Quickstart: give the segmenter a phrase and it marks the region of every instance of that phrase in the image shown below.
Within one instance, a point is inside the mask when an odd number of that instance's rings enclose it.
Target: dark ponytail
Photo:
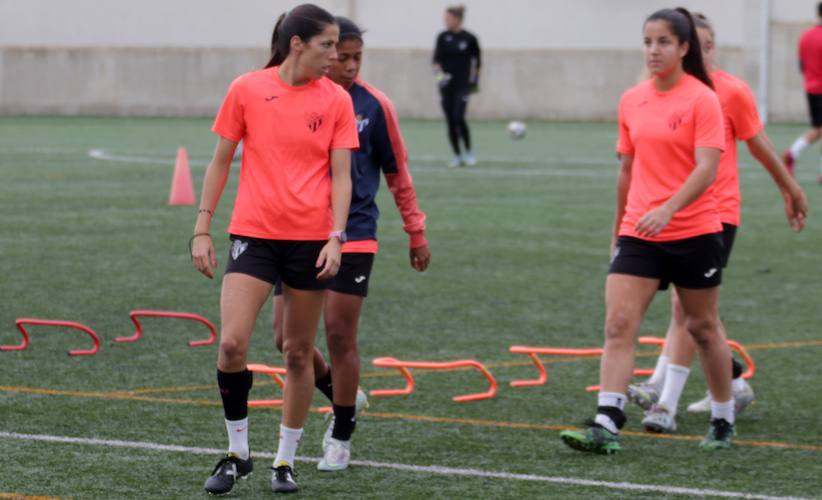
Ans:
[[[335,18],[327,11],[313,4],[301,4],[278,18],[273,31],[271,41],[271,53],[270,58],[265,68],[277,66],[283,63],[289,54],[291,38],[298,36],[302,41],[307,42],[313,37],[323,32],[328,25],[336,24]]]
[[[684,71],[700,80],[709,87],[713,88],[713,84],[704,65],[696,27],[694,20],[690,12],[686,8],[679,7],[675,9],[663,9],[654,13],[646,19],[645,23],[660,20],[667,23],[671,31],[680,43],[688,42],[689,46],[688,51],[683,58],[682,62]]]
[[[278,43],[281,31],[281,26],[287,14],[283,12],[278,19],[273,30],[271,41],[270,58],[265,68],[268,68],[282,64],[286,56],[278,52]]]

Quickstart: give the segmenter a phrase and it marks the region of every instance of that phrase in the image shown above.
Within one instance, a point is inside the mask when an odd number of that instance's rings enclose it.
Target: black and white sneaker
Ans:
[[[219,461],[205,484],[205,490],[212,495],[222,495],[231,491],[237,480],[245,478],[251,474],[253,469],[253,464],[251,456],[245,461],[233,453],[229,453]]]
[[[276,493],[292,493],[298,491],[298,487],[294,479],[296,474],[288,463],[283,461],[278,465],[272,467],[273,474],[272,472],[271,489]]]

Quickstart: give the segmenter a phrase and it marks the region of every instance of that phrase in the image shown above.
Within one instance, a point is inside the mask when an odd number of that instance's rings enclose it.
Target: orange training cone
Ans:
[[[177,154],[168,205],[193,205],[196,203],[191,173],[189,167],[187,152],[184,147],[179,147]]]

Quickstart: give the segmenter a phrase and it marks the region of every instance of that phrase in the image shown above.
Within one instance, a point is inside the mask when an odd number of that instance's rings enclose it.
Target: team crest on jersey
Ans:
[[[468,46],[468,43],[465,41],[461,41],[458,45],[459,50],[462,51],[466,50]]]
[[[669,116],[668,121],[668,126],[672,131],[676,131],[682,124],[685,118],[685,112],[674,112]]]
[[[323,115],[318,113],[305,113],[305,117],[306,123],[309,129],[313,132],[317,132],[322,125],[323,121]]]
[[[369,125],[370,121],[370,119],[362,116],[361,114],[357,114],[356,117],[356,121],[358,132],[358,133],[362,133],[367,126]]]

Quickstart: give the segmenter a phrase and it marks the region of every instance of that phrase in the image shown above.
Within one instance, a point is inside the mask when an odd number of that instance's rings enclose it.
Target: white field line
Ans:
[[[740,492],[623,482],[613,482],[565,477],[485,471],[476,469],[455,468],[440,466],[426,466],[358,460],[352,460],[351,464],[357,466],[450,476],[460,476],[522,481],[542,482],[566,485],[595,487],[619,490],[652,492],[690,496],[736,498],[763,500],[805,500],[800,497],[782,497]],[[144,442],[115,440],[6,432],[0,431],[0,438],[21,440],[138,449],[208,455],[219,455],[225,453],[224,449],[193,447]],[[255,453],[254,457],[274,459],[276,454],[268,453]],[[319,458],[305,457],[297,457],[297,461],[318,462]]]
[[[522,159],[495,157],[481,158],[480,167],[454,169],[444,168],[447,158],[430,155],[416,155],[410,157],[410,162],[442,163],[442,167],[415,164],[411,166],[411,171],[451,175],[457,173],[464,175],[471,175],[495,177],[540,177],[597,178],[611,182],[616,178],[618,167],[617,160],[567,158],[563,159]],[[98,148],[87,151],[88,156],[97,160],[158,165],[173,165],[175,160],[171,155],[167,158],[146,156],[117,154],[105,149]],[[740,175],[754,177],[764,176],[765,172],[760,169],[740,168]],[[563,169],[550,168],[530,169],[516,169],[516,165],[523,166],[543,166],[547,165],[572,167]],[[209,160],[189,159],[190,166],[206,166]],[[514,168],[482,166],[482,161],[492,164],[510,165]],[[609,166],[613,169],[593,168],[577,168],[573,166]],[[808,180],[813,177],[808,175]]]

